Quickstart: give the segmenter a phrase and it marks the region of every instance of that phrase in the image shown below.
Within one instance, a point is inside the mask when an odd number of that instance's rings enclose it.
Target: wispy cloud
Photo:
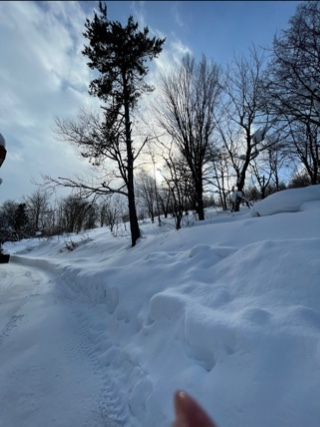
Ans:
[[[84,11],[84,7],[88,8],[88,3],[56,1],[52,2],[15,1],[13,2],[0,2],[0,48],[1,56],[0,79],[0,130],[7,142],[8,156],[0,170],[0,175],[4,182],[0,188],[0,203],[9,198],[18,199],[23,195],[30,195],[35,189],[31,182],[41,180],[42,173],[54,176],[72,176],[81,172],[88,175],[94,170],[86,161],[81,160],[77,150],[68,144],[56,140],[53,130],[55,117],[75,117],[80,106],[92,106],[97,109],[100,101],[89,96],[87,91],[92,75],[81,52],[86,41],[83,35],[85,19],[88,15]],[[159,79],[159,70],[168,70],[178,64],[185,53],[191,53],[189,48],[171,34],[170,38],[159,29],[149,27],[151,34],[162,38],[167,37],[163,52],[150,66],[148,81],[157,86]],[[147,2],[132,2],[131,7],[135,18],[142,28],[147,25]],[[86,12],[90,13],[97,4],[92,3]]]
[[[146,21],[145,1],[132,1],[130,7],[131,10],[134,17],[137,21],[141,27],[143,27],[147,26]]]
[[[55,116],[75,115],[79,106],[94,103],[87,93],[90,76],[90,71],[81,53],[84,43],[83,35],[85,16],[78,2],[0,2],[0,48],[1,56],[0,79],[0,131],[7,141],[8,157],[0,171],[4,181],[0,189],[0,202],[9,197],[14,198],[25,192],[30,193],[34,188],[30,183],[31,179],[39,180],[39,173],[64,174],[69,170],[86,167],[75,155],[73,148],[55,140],[52,129]]]
[[[188,46],[184,44],[178,39],[173,39],[166,44],[160,56],[155,61],[155,66],[152,70],[150,77],[157,81],[157,76],[158,72],[163,72],[167,73],[171,70],[175,68],[180,64],[183,57],[187,54],[192,55],[192,51]]]
[[[181,17],[180,11],[179,8],[179,2],[175,1],[173,2],[172,3],[172,10],[174,18],[175,23],[180,27],[184,27],[184,23]]]

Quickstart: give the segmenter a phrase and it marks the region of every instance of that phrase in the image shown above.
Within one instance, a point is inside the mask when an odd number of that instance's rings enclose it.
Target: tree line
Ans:
[[[0,205],[0,246],[7,241],[19,241],[26,238],[47,238],[78,233],[98,227],[107,227],[114,237],[128,234],[127,226],[129,219],[129,212],[125,196],[115,194],[93,201],[84,199],[74,194],[53,200],[49,193],[38,188],[29,196],[24,196],[21,201],[7,200]],[[173,218],[176,229],[180,229],[183,224],[191,224],[197,219],[194,215],[194,201],[190,196],[188,185],[180,185],[178,193],[165,182],[159,185],[151,175],[142,171],[138,176],[136,182],[136,200],[138,222],[148,220],[155,224],[161,225],[168,218]],[[212,207],[223,208],[220,201],[209,191],[204,196],[204,208]],[[308,180],[303,180],[299,177],[294,177],[288,185],[282,184],[281,189],[292,188],[309,185]],[[246,194],[251,201],[261,200],[261,195],[255,186],[248,186]],[[268,185],[265,192],[266,196],[276,192],[275,186]],[[231,199],[227,196],[227,207],[231,208]]]
[[[84,35],[88,42],[82,52],[96,77],[90,84],[89,93],[102,101],[99,113],[82,109],[77,118],[56,118],[56,133],[58,137],[76,145],[83,157],[89,160],[102,173],[94,183],[87,178],[81,179],[44,177],[47,186],[61,185],[76,190],[79,198],[84,199],[120,195],[126,200],[133,247],[140,236],[136,202],[137,193],[136,184],[141,168],[137,161],[143,157],[146,164],[146,150],[149,150],[149,163],[158,169],[161,164],[161,192],[154,173],[144,174],[145,185],[154,186],[155,201],[151,202],[151,192],[142,192],[151,217],[152,205],[158,213],[168,204],[179,227],[185,210],[194,210],[199,220],[205,219],[205,199],[210,192],[223,209],[227,209],[231,191],[256,194],[263,198],[272,190],[277,192],[290,182],[311,185],[320,183],[319,137],[318,130],[320,118],[320,1],[307,1],[299,4],[287,27],[275,35],[272,46],[268,49],[259,49],[253,45],[246,56],[238,56],[225,68],[204,56],[198,61],[190,55],[183,57],[180,64],[161,72],[156,87],[145,82],[149,69],[147,64],[161,54],[166,39],[150,37],[148,26],[141,30],[131,15],[125,26],[109,19],[106,4],[99,1],[99,10],[94,12],[92,20],[86,19]],[[147,111],[142,96],[152,93]],[[240,210],[239,199],[234,210]]]

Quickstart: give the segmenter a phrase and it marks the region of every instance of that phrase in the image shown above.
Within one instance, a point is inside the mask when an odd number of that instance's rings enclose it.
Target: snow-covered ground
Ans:
[[[162,227],[146,222],[141,225],[143,236],[135,248],[131,248],[129,236],[113,238],[106,228],[59,238],[26,240],[15,244],[7,243],[4,248],[12,255],[10,263],[0,267],[0,427],[32,426],[25,421],[32,418],[34,427],[51,426],[72,427],[76,425],[105,426],[109,417],[128,427],[167,427],[173,419],[172,396],[177,389],[186,390],[199,401],[220,427],[320,426],[320,186],[283,191],[255,204],[254,208],[237,213],[207,212],[207,219],[176,232],[170,220],[164,220]],[[71,251],[66,248],[72,242],[77,246]],[[40,376],[47,378],[44,386]]]
[[[53,288],[59,284],[58,278],[36,268],[10,264],[6,266],[0,265],[0,427],[7,427],[74,426],[85,427],[115,427],[115,423],[109,420],[112,408],[106,408],[105,401],[110,400],[110,387],[95,368],[95,361],[90,351],[85,334],[75,315],[71,303],[64,304],[57,296]]]

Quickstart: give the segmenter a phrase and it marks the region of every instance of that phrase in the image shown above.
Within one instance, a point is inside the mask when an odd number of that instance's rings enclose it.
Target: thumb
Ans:
[[[217,427],[215,423],[209,417],[201,406],[190,396],[186,392],[182,391],[175,392],[174,401],[176,419],[171,427]]]

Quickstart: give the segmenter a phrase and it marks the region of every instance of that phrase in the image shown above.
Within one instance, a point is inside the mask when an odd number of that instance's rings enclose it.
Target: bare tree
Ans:
[[[320,184],[320,141],[319,126],[309,121],[305,120],[304,122],[294,121],[289,122],[288,127],[288,132],[287,134],[285,151],[289,157],[295,161],[298,161],[309,178],[309,182],[311,185]]]
[[[170,188],[164,180],[162,184],[160,186],[158,190],[158,195],[159,213],[160,216],[160,210],[163,215],[165,219],[166,217],[167,219],[169,212],[170,214],[170,207],[172,204],[172,197]]]
[[[157,210],[158,199],[156,182],[155,179],[144,171],[141,171],[137,177],[137,185],[136,183],[137,191],[137,197],[140,202],[142,206],[146,210],[148,214],[151,219],[152,223],[154,223],[155,215],[158,213]]]
[[[284,174],[284,168],[293,170],[289,166],[290,162],[288,162],[287,139],[282,139],[287,133],[278,133],[271,137],[267,137],[269,144],[266,148],[261,151],[260,155],[253,159],[250,165],[251,180],[253,185],[257,187],[260,199],[263,199],[272,192],[283,190],[283,183],[280,179],[280,171],[283,178]]]
[[[193,184],[191,173],[184,157],[180,155],[180,156],[173,153],[172,146],[168,146],[167,150],[162,153],[165,165],[163,174],[164,182],[162,189],[168,197],[167,202],[169,202],[168,207],[169,212],[174,216],[175,220],[176,229],[180,229],[182,225],[183,214],[188,214],[190,207],[194,205],[195,190]]]
[[[250,58],[245,57],[235,58],[234,62],[227,72],[224,88],[225,100],[220,114],[222,118],[217,125],[217,129],[220,139],[221,150],[227,154],[230,163],[230,167],[236,180],[235,184],[239,192],[243,192],[245,185],[249,167],[262,151],[268,148],[272,143],[266,139],[267,132],[271,130],[273,124],[267,111],[265,111],[263,91],[264,86],[262,81],[264,60],[262,56],[254,46],[250,51]],[[240,201],[238,199],[235,205],[235,210],[239,211]]]
[[[38,189],[31,194],[31,196],[26,197],[26,202],[29,219],[30,229],[34,236],[38,231],[44,231],[43,229],[45,225],[45,220],[49,204],[49,194],[46,192]]]
[[[220,71],[218,66],[213,63],[209,63],[204,56],[198,65],[188,54],[179,68],[168,75],[162,75],[161,82],[162,99],[158,107],[155,107],[156,117],[160,126],[170,135],[180,153],[184,158],[191,173],[195,192],[195,208],[200,221],[204,219],[204,205],[203,201],[204,183],[204,167],[208,160],[208,152],[212,141],[211,137],[216,124],[213,114],[218,102],[221,89],[219,81]]]
[[[218,205],[222,206],[223,211],[228,209],[228,196],[230,192],[230,167],[229,157],[227,152],[223,146],[219,148],[215,147],[210,151],[209,160],[210,172],[207,179],[208,183],[214,188],[214,193],[218,195]]]
[[[51,236],[59,234],[59,231],[56,226],[57,214],[55,210],[55,208],[56,204],[54,203],[54,204],[49,206],[46,210],[43,216],[41,216],[40,227],[41,232],[42,230],[41,236]]]
[[[95,226],[96,214],[96,209],[94,205],[90,202],[73,195],[70,195],[62,200],[60,219],[63,231],[70,233],[78,233],[82,230],[92,228]]]
[[[116,236],[119,225],[125,216],[124,199],[121,195],[114,194],[105,201],[100,205],[100,223],[101,227],[106,225],[110,230],[113,235]]]
[[[274,39],[271,59],[267,75],[268,103],[278,118],[288,122],[297,120],[306,124],[314,124],[319,126],[320,122],[320,20],[320,1],[305,1],[298,5],[294,16],[290,19],[288,28],[280,32]]]
[[[288,28],[280,32],[274,39],[271,58],[266,76],[266,97],[269,108],[283,126],[287,126],[287,146],[286,151],[289,158],[300,162],[308,176],[311,184],[318,184],[320,180],[320,143],[318,133],[320,121],[320,1],[305,1],[298,5],[294,16],[290,19]]]

